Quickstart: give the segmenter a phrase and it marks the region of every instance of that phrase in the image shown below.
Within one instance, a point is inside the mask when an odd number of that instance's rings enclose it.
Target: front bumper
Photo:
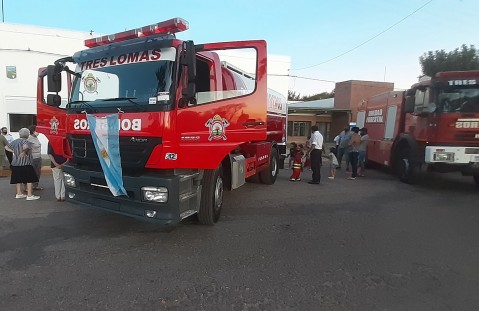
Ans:
[[[425,150],[425,162],[429,164],[442,163],[454,165],[462,165],[479,164],[479,147],[472,147],[450,146],[427,146]]]
[[[162,176],[142,175],[137,177],[123,176],[124,187],[129,196],[113,196],[108,188],[95,186],[101,184],[106,185],[103,173],[93,171],[83,170],[70,166],[64,166],[64,172],[73,176],[76,181],[76,187],[72,187],[66,186],[66,201],[97,208],[116,213],[133,217],[145,221],[152,222],[164,225],[174,225],[180,222],[179,199],[179,176],[167,175]],[[168,201],[164,203],[155,203],[142,200],[141,187],[152,187],[166,187],[168,190]],[[146,211],[156,211],[155,217],[146,217]]]

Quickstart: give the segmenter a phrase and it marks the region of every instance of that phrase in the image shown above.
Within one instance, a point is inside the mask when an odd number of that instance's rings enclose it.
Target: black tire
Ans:
[[[396,173],[398,177],[402,182],[410,184],[414,182],[416,176],[415,167],[411,157],[409,149],[405,149],[400,152],[395,164],[396,168]]]
[[[279,173],[279,156],[276,148],[271,148],[270,154],[270,158],[269,167],[263,171],[259,172],[259,176],[262,183],[265,184],[270,185],[274,184]]]
[[[475,174],[474,173],[473,178],[477,186],[479,187],[479,174]]]
[[[202,182],[202,186],[200,206],[198,214],[198,219],[201,224],[208,225],[212,225],[217,222],[220,216],[223,202],[223,194],[224,190],[223,173],[221,164],[217,169],[213,170],[205,170]]]

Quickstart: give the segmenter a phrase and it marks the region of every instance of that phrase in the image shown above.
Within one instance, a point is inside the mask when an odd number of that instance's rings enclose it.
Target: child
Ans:
[[[289,159],[288,164],[289,169],[292,169],[292,163],[294,160],[295,152],[297,145],[295,142],[292,142],[291,145],[290,152],[288,156]]]
[[[290,178],[290,181],[301,181],[300,177],[302,169],[303,157],[304,154],[300,146],[296,146],[296,147],[293,160],[293,172]]]
[[[305,144],[305,156],[303,161],[304,163],[303,168],[308,168],[308,170],[311,170],[311,160],[309,156],[307,156],[311,147],[311,145],[310,140],[311,136],[308,136],[308,139]]]
[[[331,147],[329,151],[330,151],[329,156],[330,164],[330,168],[331,176],[327,177],[330,179],[334,179],[335,177],[336,172],[336,168],[338,165],[338,161],[335,155],[336,151],[334,147]]]

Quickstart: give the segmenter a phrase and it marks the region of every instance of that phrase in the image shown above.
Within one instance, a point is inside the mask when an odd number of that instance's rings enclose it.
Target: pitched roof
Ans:
[[[334,98],[329,98],[325,99],[311,101],[293,102],[288,102],[288,110],[301,110],[322,109],[334,109]]]

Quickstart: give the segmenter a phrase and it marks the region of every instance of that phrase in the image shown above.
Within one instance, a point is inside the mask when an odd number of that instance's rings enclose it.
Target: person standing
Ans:
[[[44,189],[38,186],[38,182],[40,180],[42,163],[41,152],[41,143],[38,138],[39,133],[36,130],[36,125],[32,125],[28,128],[30,132],[28,139],[28,140],[31,144],[32,161],[32,165],[38,177],[38,181],[36,182],[33,183],[33,190],[42,190]]]
[[[341,169],[342,161],[344,156],[346,163],[346,171],[349,171],[349,154],[348,156],[349,148],[349,142],[352,134],[348,126],[340,133],[340,140],[338,153],[338,157],[337,157],[339,165],[338,165],[337,169]]]
[[[9,145],[14,140],[12,135],[9,132],[8,134],[8,130],[6,127],[2,127],[1,131],[1,135],[6,138],[6,139]],[[13,153],[7,150],[6,149],[5,153],[7,157],[9,164],[11,165],[13,157]]]
[[[19,130],[20,138],[16,139],[5,148],[13,154],[11,169],[12,170],[10,184],[16,184],[16,198],[19,199],[26,198],[26,200],[36,200],[41,197],[33,195],[32,184],[34,182],[38,182],[38,178],[32,166],[32,156],[30,144],[31,144],[28,140],[30,132],[26,127]],[[27,195],[22,193],[22,184],[26,182]]]
[[[359,128],[354,126],[351,130],[352,134],[349,143],[350,150],[349,153],[349,158],[351,165],[351,170],[352,172],[350,177],[347,178],[350,180],[354,180],[357,176],[358,164],[359,146],[361,141],[360,139],[359,132]]]
[[[311,160],[312,180],[307,183],[311,184],[320,184],[321,174],[320,175],[321,161],[322,152],[323,144],[323,137],[319,130],[318,126],[315,125],[311,127],[312,134],[310,139],[311,147],[309,152],[309,156]]]
[[[308,170],[311,170],[311,160],[308,155],[309,154],[309,150],[311,147],[310,141],[311,137],[309,136],[308,135],[307,140],[305,143],[304,158],[305,158],[304,161],[303,169],[306,168],[308,168]]]
[[[48,145],[48,155],[51,161],[52,175],[53,175],[55,194],[56,199],[60,202],[65,201],[65,191],[63,171],[63,165],[67,164],[69,160],[61,155],[55,153],[50,143]]]
[[[361,135],[360,141],[358,159],[358,176],[363,177],[365,176],[365,165],[367,152],[367,148],[369,139],[368,132],[367,128],[363,128],[361,129],[360,130],[360,137]]]
[[[330,166],[330,174],[332,175],[327,178],[331,179],[335,179],[336,172],[336,168],[338,165],[338,161],[335,154],[336,152],[335,148],[331,146],[329,154]]]
[[[293,163],[293,172],[291,176],[290,177],[290,181],[301,181],[300,176],[302,171],[303,161],[302,163],[303,155],[304,155],[300,143],[296,148]]]
[[[291,143],[290,151],[288,157],[289,158],[288,167],[290,169],[292,169],[292,164],[294,160],[297,144],[294,142]]]
[[[340,134],[336,135],[333,141],[334,141],[335,145],[335,154],[336,158],[338,157],[338,153],[340,140],[340,135],[338,135]]]
[[[5,147],[8,146],[9,143],[6,138],[2,135],[0,135],[0,171],[2,171],[6,168],[10,166],[7,163],[6,151]],[[1,173],[0,176],[3,176]]]

